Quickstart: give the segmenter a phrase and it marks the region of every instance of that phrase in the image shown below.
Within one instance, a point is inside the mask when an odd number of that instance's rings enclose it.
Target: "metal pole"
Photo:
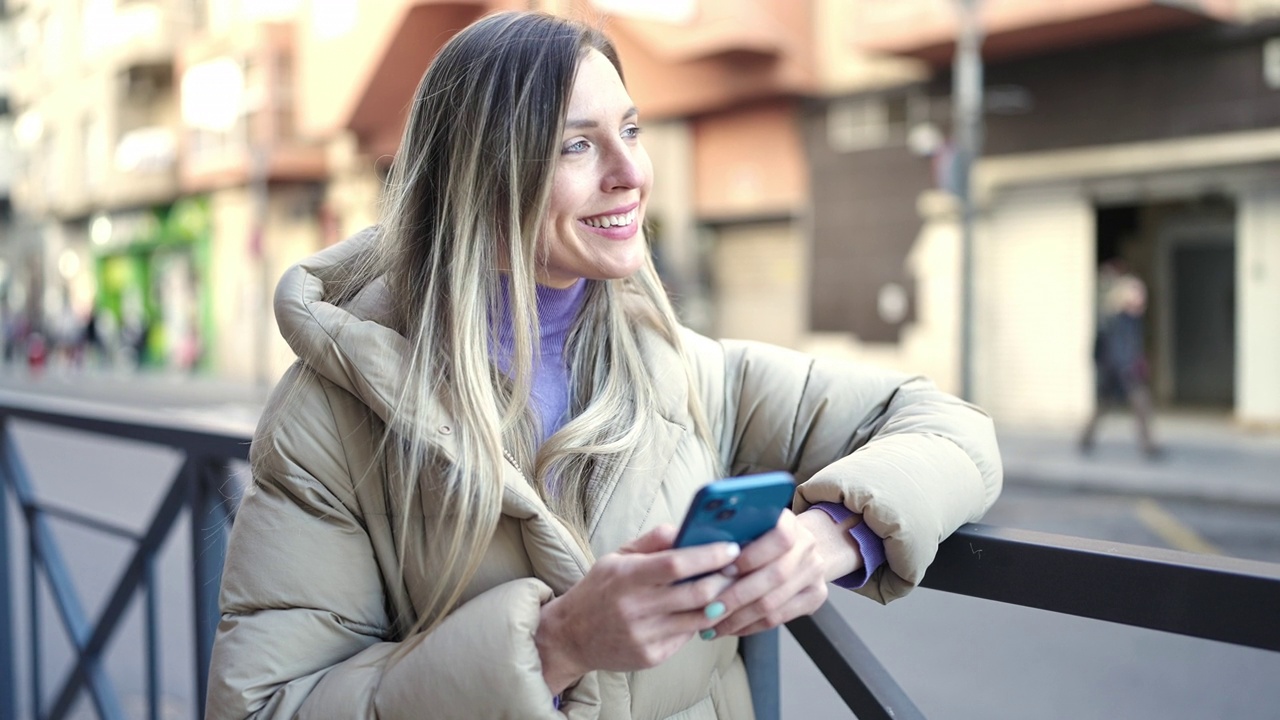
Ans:
[[[277,59],[273,51],[257,53],[258,69],[254,78],[246,77],[246,81],[257,89],[252,102],[245,105],[241,116],[244,127],[245,146],[249,154],[250,164],[247,187],[252,212],[248,248],[250,260],[257,263],[257,307],[250,309],[255,316],[254,379],[259,388],[268,388],[270,379],[269,356],[271,325],[268,315],[272,310],[272,287],[266,236],[270,217],[270,168],[276,129],[274,119],[276,107],[270,91],[278,86]]]
[[[160,720],[160,685],[158,597],[156,565],[155,555],[146,558],[144,569],[144,597],[146,657],[146,687],[148,702],[148,720]]]
[[[11,574],[12,570],[10,563],[8,481],[0,472],[0,720],[17,720],[17,692],[15,644],[13,634],[13,596],[18,586]],[[7,423],[0,424],[0,432],[7,432]],[[0,448],[1,453],[7,448]]]
[[[41,634],[40,591],[36,544],[34,537],[35,531],[32,516],[35,510],[30,510],[26,513],[28,561],[28,596],[30,624],[29,629],[30,686],[31,694],[31,718],[44,718],[42,702],[43,693],[42,672]]]
[[[780,633],[777,627],[769,630],[744,637],[740,641],[740,650],[745,664],[752,696],[752,700],[757,720],[779,720],[781,715],[780,670]]]
[[[954,146],[953,181],[961,212],[961,257],[960,395],[967,400],[973,401],[973,297],[974,289],[973,266],[974,224],[975,213],[971,182],[972,165],[981,152],[982,138],[982,102],[983,69],[980,51],[982,32],[978,16],[980,0],[956,0],[958,27],[953,73],[952,109]]]
[[[261,388],[269,387],[269,363],[270,325],[267,314],[271,312],[270,271],[266,249],[266,231],[269,215],[269,173],[270,151],[264,142],[251,139],[251,162],[250,193],[253,217],[249,247],[251,257],[257,262],[259,272],[257,293],[260,300],[259,306],[252,310],[255,316],[255,331],[254,376],[256,384]]]
[[[196,690],[198,711],[203,714],[207,698],[208,678],[212,648],[220,616],[218,598],[227,543],[226,528],[228,523],[225,500],[220,490],[228,475],[225,461],[206,458],[200,462],[190,464],[188,481],[191,516],[191,529],[193,613],[196,657]]]

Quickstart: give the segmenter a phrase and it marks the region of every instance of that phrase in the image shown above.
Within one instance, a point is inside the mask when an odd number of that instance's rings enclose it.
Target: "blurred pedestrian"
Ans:
[[[1149,387],[1149,366],[1144,347],[1144,321],[1147,295],[1145,284],[1134,275],[1125,271],[1107,277],[1108,269],[1105,265],[1100,272],[1099,283],[1106,283],[1094,346],[1096,401],[1094,412],[1085,424],[1079,443],[1082,452],[1087,453],[1093,449],[1097,428],[1102,415],[1113,405],[1127,403],[1133,412],[1141,451],[1147,458],[1156,458],[1161,454],[1151,437],[1152,403]]]

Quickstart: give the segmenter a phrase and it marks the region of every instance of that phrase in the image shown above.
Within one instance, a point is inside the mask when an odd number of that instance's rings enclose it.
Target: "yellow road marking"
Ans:
[[[1134,512],[1138,519],[1173,548],[1194,553],[1220,555],[1224,553],[1206,540],[1190,527],[1179,520],[1156,502],[1150,499],[1143,499],[1136,504]]]

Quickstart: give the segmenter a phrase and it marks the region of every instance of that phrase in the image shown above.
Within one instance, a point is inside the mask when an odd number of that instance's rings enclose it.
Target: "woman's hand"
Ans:
[[[611,554],[601,557],[582,580],[562,596],[544,605],[535,639],[543,665],[543,674],[552,693],[557,695],[591,670],[631,671],[656,666],[670,657],[695,634],[715,624],[703,611],[732,581],[717,572],[738,558],[738,545],[721,543],[672,550],[676,529],[668,525],[654,529]],[[697,581],[676,584],[678,580],[707,573],[714,573]]]
[[[738,579],[705,610],[708,616],[719,621],[713,630],[702,633],[705,639],[727,635],[747,635],[778,626],[797,617],[813,613],[825,602],[828,593],[827,582],[848,574],[861,567],[861,557],[853,540],[847,536],[847,527],[853,520],[839,525],[819,510],[811,510],[798,517],[786,509],[774,529],[745,548],[736,562],[721,573],[734,575]]]

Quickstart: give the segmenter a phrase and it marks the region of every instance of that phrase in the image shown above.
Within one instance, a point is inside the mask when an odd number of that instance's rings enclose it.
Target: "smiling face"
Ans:
[[[628,277],[642,266],[647,249],[641,227],[652,182],[652,165],[639,140],[638,113],[614,66],[600,52],[590,49],[580,62],[567,111],[565,129],[556,166],[548,215],[540,235],[541,257],[545,259],[536,272],[539,284],[565,289],[581,278],[598,280]]]

